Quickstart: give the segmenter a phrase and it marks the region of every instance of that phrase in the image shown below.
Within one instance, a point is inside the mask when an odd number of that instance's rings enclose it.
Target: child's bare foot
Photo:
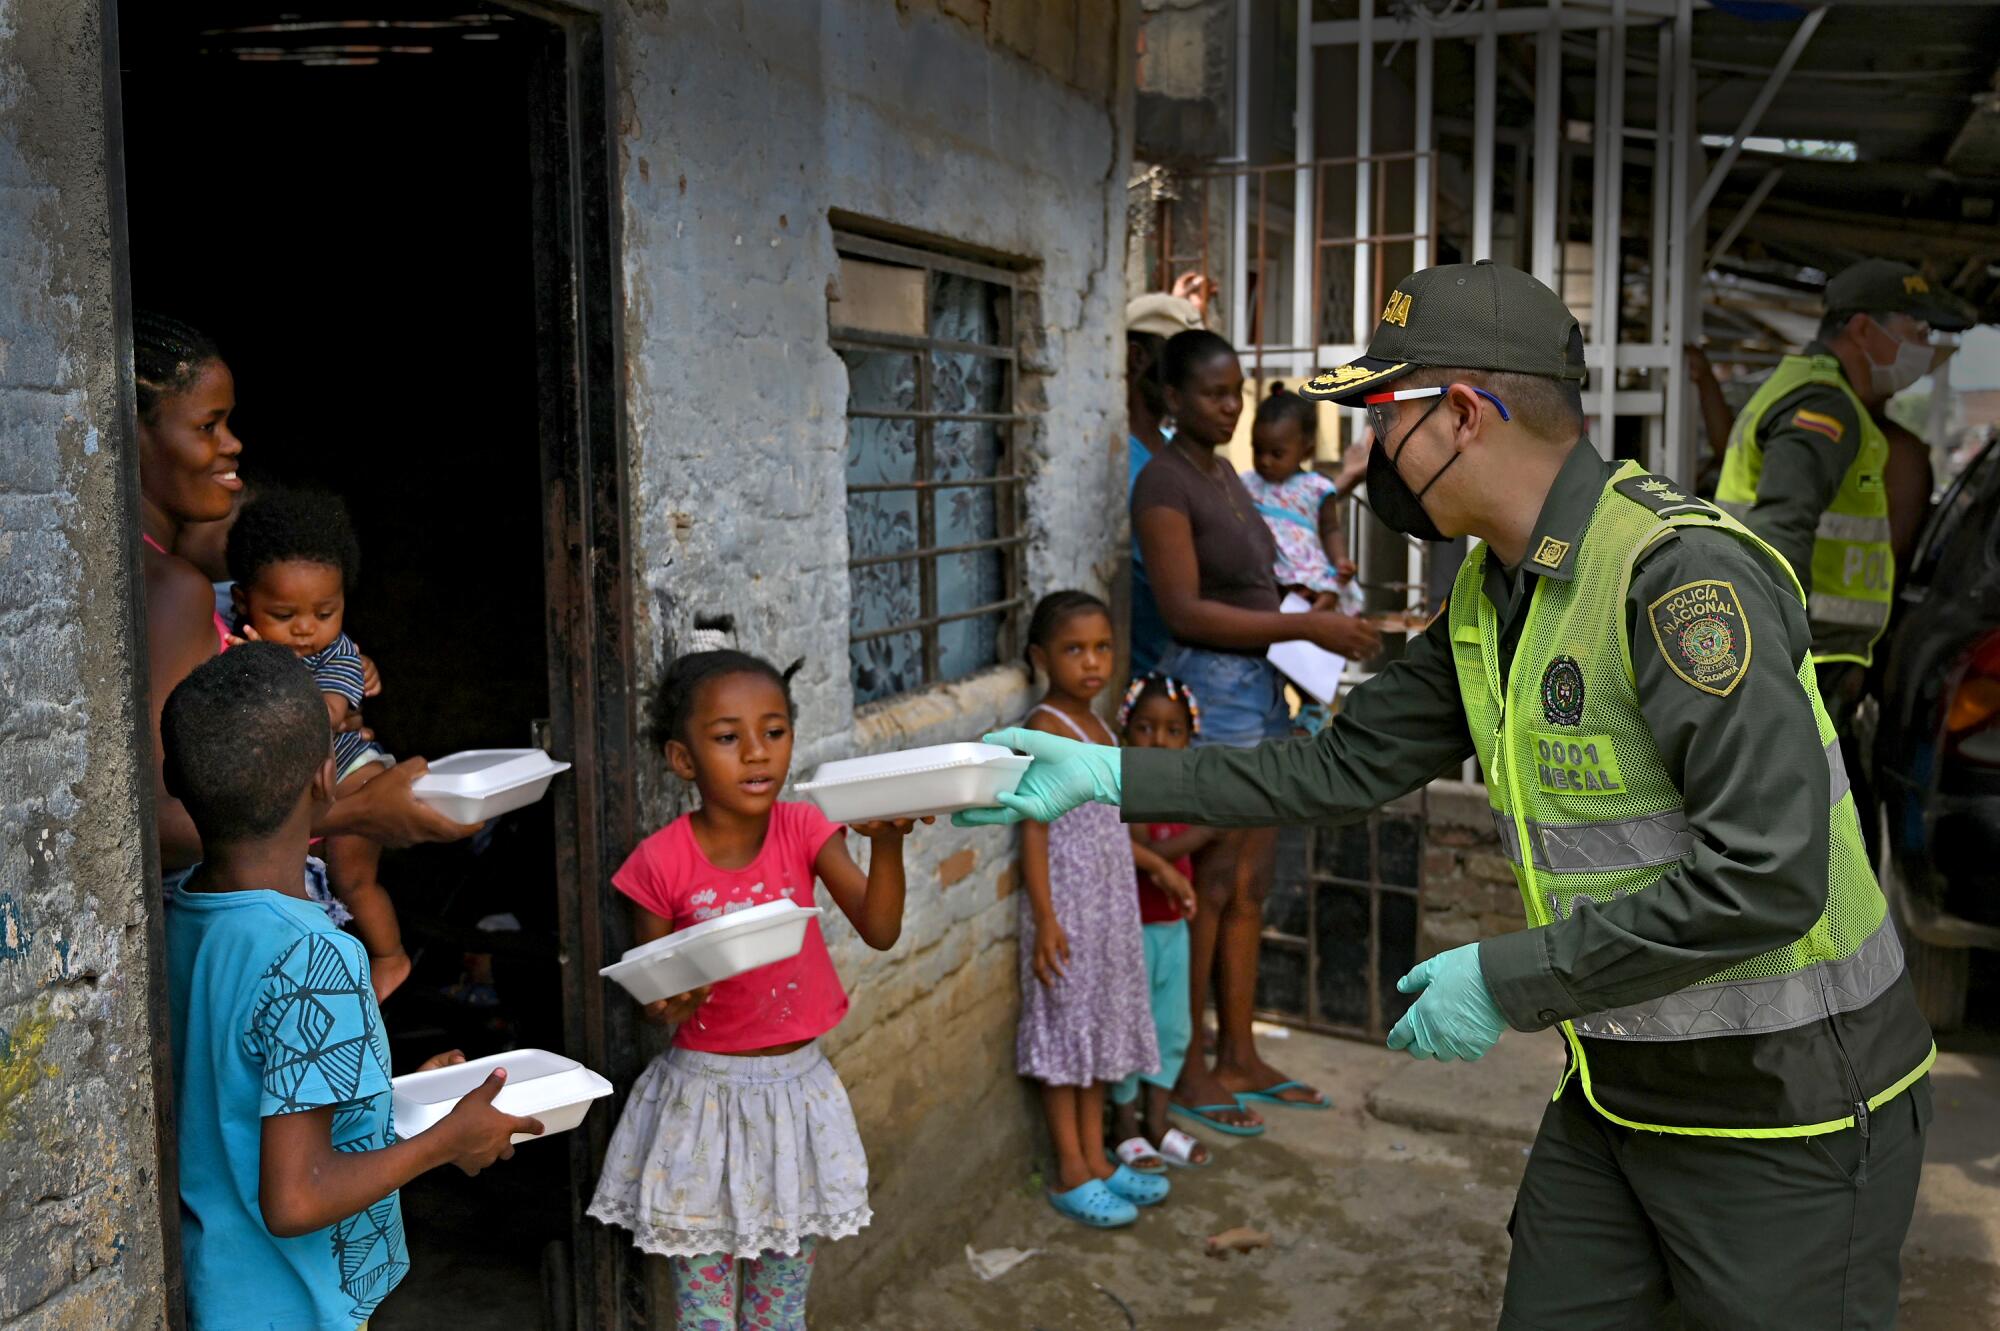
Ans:
[[[1120,1160],[1139,1172],[1161,1172],[1167,1167],[1165,1161],[1151,1154],[1135,1154],[1128,1144],[1137,1141],[1150,1150],[1150,1145],[1142,1129],[1139,1111],[1139,1099],[1124,1104],[1113,1103],[1111,1142],[1115,1143],[1113,1150]]]
[[[1135,1132],[1131,1137],[1119,1139],[1114,1151],[1120,1161],[1136,1172],[1145,1173],[1162,1173],[1168,1168],[1166,1161],[1155,1152],[1154,1145],[1144,1133]]]
[[[1172,1128],[1164,1128],[1151,1138],[1152,1143],[1162,1154],[1165,1159],[1174,1159],[1174,1149],[1169,1140],[1182,1147],[1185,1158],[1179,1162],[1192,1167],[1206,1166],[1212,1157],[1207,1147],[1191,1135]]]

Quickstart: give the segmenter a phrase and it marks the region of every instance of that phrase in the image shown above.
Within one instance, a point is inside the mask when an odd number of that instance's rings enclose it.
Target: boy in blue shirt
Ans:
[[[400,1141],[391,1122],[389,1049],[370,982],[366,950],[303,894],[304,863],[312,819],[332,800],[335,785],[327,710],[312,677],[284,647],[253,642],[213,658],[187,676],[164,704],[161,732],[167,790],[184,804],[202,837],[203,863],[172,897],[165,924],[179,1141],[183,1249],[191,1331],[355,1331],[408,1270],[397,1189],[415,1176],[449,1161],[469,1174],[511,1154],[514,1133],[540,1134],[543,1125],[492,1108],[506,1074],[499,1070],[432,1130]],[[463,1061],[454,1052],[424,1066]]]

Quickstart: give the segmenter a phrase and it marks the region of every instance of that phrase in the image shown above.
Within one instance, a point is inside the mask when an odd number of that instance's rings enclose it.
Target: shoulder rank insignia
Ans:
[[[1559,570],[1571,548],[1571,543],[1551,536],[1545,536],[1533,556],[1533,563],[1551,570]]]
[[[1836,416],[1799,408],[1790,419],[1792,424],[1838,442],[1844,438],[1846,426]]]
[[[1664,519],[1691,513],[1713,517],[1720,515],[1713,506],[1691,493],[1660,477],[1648,475],[1639,475],[1615,482],[1612,487],[1615,491],[1652,511]]]
[[[1683,584],[1657,599],[1647,608],[1650,626],[1661,655],[1670,669],[1692,687],[1719,697],[1728,697],[1746,673],[1752,654],[1751,630],[1731,582],[1708,579]]]

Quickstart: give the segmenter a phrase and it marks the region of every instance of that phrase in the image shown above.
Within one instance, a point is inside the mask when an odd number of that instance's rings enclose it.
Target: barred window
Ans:
[[[1016,437],[1024,417],[1015,412],[1015,295],[1018,273],[880,239],[835,232],[840,261],[839,295],[830,305],[832,344],[847,365],[849,380],[846,477],[850,588],[850,663],[856,703],[872,702],[978,672],[1016,655],[1023,595],[1024,493]]]

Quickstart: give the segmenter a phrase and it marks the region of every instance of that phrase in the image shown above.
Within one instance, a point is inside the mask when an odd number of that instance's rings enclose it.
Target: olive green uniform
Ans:
[[[1787,558],[1811,603],[1815,590],[1815,552],[1822,523],[1872,438],[1880,443],[1862,481],[1880,492],[1887,445],[1876,426],[1862,414],[1853,393],[1833,384],[1809,381],[1754,415],[1761,466],[1751,493],[1739,495],[1731,484],[1745,447],[1743,439],[1733,437],[1717,502]],[[1886,608],[1880,622],[1859,630],[1846,624],[1826,624],[1814,635],[1820,688],[1824,704],[1844,740],[1849,736],[1874,642],[1887,618]],[[1887,581],[1893,578],[1893,557],[1888,555],[1886,508],[1881,521],[1882,568],[1877,575]],[[1817,342],[1808,345],[1799,359],[1838,364],[1829,347]],[[1747,411],[1737,421],[1737,435],[1745,433]],[[1857,652],[1852,641],[1857,635],[1868,644]],[[1859,756],[1849,743],[1850,764]]]
[[[1633,681],[1641,712],[1682,800],[1691,849],[1645,889],[1479,945],[1481,974],[1508,1023],[1524,1032],[1666,995],[1807,934],[1828,899],[1830,765],[1798,674],[1812,647],[1806,612],[1785,573],[1738,535],[1679,527],[1646,546],[1633,569],[1625,606]],[[1898,1249],[1913,1206],[1929,1092],[1923,1079],[1844,1130],[1786,1138],[1686,1137],[1623,1128],[1585,1104],[1577,1078],[1565,1074],[1522,1182],[1504,1326],[1559,1329],[1644,1326],[1647,1308],[1663,1318],[1678,1284],[1688,1324],[1707,1327],[1887,1327],[1894,1317]],[[1127,750],[1122,758],[1125,818],[1238,825],[1349,820],[1456,767],[1473,754],[1446,615],[1440,615],[1399,662],[1350,696],[1337,723],[1315,738],[1245,750]],[[1925,1060],[1930,1039],[1901,976],[1881,1001],[1792,1031],[1657,1047],[1678,1080],[1635,1078],[1644,1123],[1688,1122],[1687,1093],[1709,1110],[1751,1101],[1793,1123],[1818,1123],[1839,1109],[1829,1046],[1908,1069]],[[1511,571],[1488,559],[1483,594],[1494,606],[1502,670],[1510,668],[1538,579],[1573,578],[1585,532],[1613,471],[1584,441],[1569,454],[1526,548],[1543,558]],[[1757,644],[1727,696],[1692,685],[1651,633],[1648,608],[1690,582],[1728,582]]]
[[[1866,423],[1853,395],[1832,384],[1808,382],[1771,405],[1761,416],[1762,470],[1756,484],[1754,504],[1739,514],[1745,524],[1786,557],[1809,597],[1814,589],[1814,548],[1820,523],[1859,456]],[[1804,358],[1833,358],[1830,349],[1816,341],[1802,352]]]

